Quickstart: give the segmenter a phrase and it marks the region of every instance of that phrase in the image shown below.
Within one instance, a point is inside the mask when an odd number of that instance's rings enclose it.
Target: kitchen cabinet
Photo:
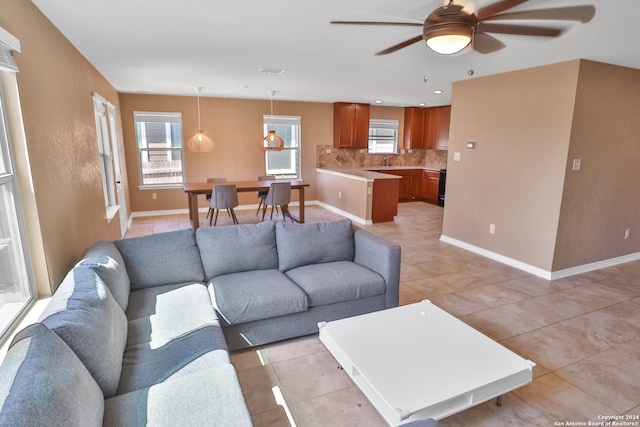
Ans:
[[[398,169],[394,170],[384,170],[384,173],[400,176],[402,177],[399,183],[398,194],[398,201],[403,202],[415,200],[419,197],[420,186],[422,171],[421,169]]]
[[[448,150],[449,134],[450,123],[451,105],[435,107],[435,148],[439,150]]]
[[[425,142],[423,137],[424,119],[426,108],[406,107],[404,111],[404,148],[409,149],[425,149]]]
[[[368,143],[370,104],[348,103],[334,103],[334,137],[333,144],[334,148],[349,148],[353,149],[368,148]]]
[[[448,149],[448,143],[451,106],[444,106],[427,108],[413,107],[405,107],[404,116],[404,148],[411,149]]]
[[[439,179],[440,175],[439,171],[423,170],[421,182],[420,192],[419,196],[422,200],[433,203],[437,203],[438,197]]]

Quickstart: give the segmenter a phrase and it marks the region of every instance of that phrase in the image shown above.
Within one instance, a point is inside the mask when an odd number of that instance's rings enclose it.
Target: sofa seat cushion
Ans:
[[[307,295],[283,273],[276,269],[269,269],[230,274],[216,277],[209,282],[209,289],[213,303],[226,322],[230,324],[237,324],[305,311],[308,307]]]
[[[132,292],[127,313],[131,317],[128,326],[129,332],[123,357],[121,378],[118,388],[118,394],[150,386],[174,377],[185,375],[216,364],[230,363],[226,344],[218,319],[209,299],[209,292],[203,283],[160,286]]]
[[[251,224],[225,227],[207,227],[199,228],[196,232],[196,238],[207,280],[222,275],[240,272],[257,270],[274,269],[278,268],[278,257],[276,246],[275,228],[273,222],[263,222],[255,225]]]
[[[95,244],[87,251],[82,259],[78,264],[88,266],[96,272],[109,288],[114,298],[121,307],[124,312],[127,308],[130,290],[130,280],[124,262],[120,253],[115,246],[113,242],[105,241],[100,241]]]
[[[107,286],[93,269],[87,266],[76,266],[67,275],[55,293],[41,316],[40,321],[60,336],[82,361],[101,388],[106,398],[115,395],[121,373],[123,354],[127,337],[127,320],[123,311],[111,294]]]
[[[130,297],[129,306],[126,312],[127,319],[130,321],[136,319],[156,315],[181,316],[192,311],[202,312],[209,316],[210,312],[215,318],[215,312],[212,307],[206,285],[201,282],[187,282],[185,283],[159,286],[135,291],[131,292]]]
[[[344,219],[336,221],[320,223],[307,223],[303,224],[291,223],[276,223],[276,236],[279,266],[280,271],[286,271],[301,266],[320,263],[339,261],[354,261],[354,250],[353,227],[350,220]]]
[[[247,408],[234,367],[228,363],[209,367],[198,372],[172,379],[109,399],[105,401],[104,426],[143,426],[172,427],[176,426],[187,427],[213,426],[228,427],[252,427],[251,417]]]
[[[133,238],[129,238],[115,241],[115,245],[123,257],[130,280],[132,290],[136,290],[156,286],[166,285],[189,281],[204,281],[204,272],[193,230],[188,229]]]
[[[101,426],[103,419],[104,398],[100,388],[84,365],[60,337],[42,324],[36,323],[20,331],[14,339],[0,368],[0,426]]]
[[[305,291],[309,298],[309,306],[311,307],[331,304],[339,302],[350,301],[377,295],[384,294],[386,289],[384,278],[378,274],[353,262],[347,261],[336,261],[338,262],[325,263],[303,266],[287,271],[286,275]]]

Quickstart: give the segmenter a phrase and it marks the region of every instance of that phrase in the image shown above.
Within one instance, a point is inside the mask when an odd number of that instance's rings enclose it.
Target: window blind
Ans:
[[[5,30],[0,27],[0,70],[12,72],[18,72],[18,68],[12,54],[12,50],[20,51],[20,44],[18,40]]]

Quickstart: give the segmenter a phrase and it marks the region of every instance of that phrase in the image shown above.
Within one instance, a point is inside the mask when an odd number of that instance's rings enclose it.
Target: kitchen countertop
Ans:
[[[400,179],[401,177],[397,175],[393,175],[383,172],[385,171],[402,170],[415,170],[415,169],[439,172],[440,169],[418,166],[366,166],[368,167],[348,168],[318,168],[315,170],[340,175],[347,175],[369,181],[373,181],[375,179]]]

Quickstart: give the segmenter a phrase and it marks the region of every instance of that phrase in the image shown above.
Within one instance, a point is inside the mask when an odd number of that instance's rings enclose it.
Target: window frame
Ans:
[[[368,139],[367,154],[398,154],[398,132],[399,122],[398,120],[376,119],[370,119],[369,124]],[[376,141],[379,141],[383,143],[387,141],[392,141],[393,145],[392,151],[378,150]],[[377,129],[386,130],[392,129],[393,133],[391,137],[375,134]],[[372,150],[372,143],[374,147]]]
[[[7,118],[5,111],[6,106],[1,88],[0,89],[0,163],[0,203],[3,208],[0,212],[6,214],[6,222],[9,238],[5,239],[0,238],[0,244],[6,243],[0,249],[9,248],[13,253],[15,279],[19,282],[20,293],[24,293],[21,301],[14,301],[8,302],[0,301],[1,318],[6,319],[0,326],[0,343],[4,340],[12,329],[20,320],[23,314],[31,305],[37,296],[33,271],[28,243],[28,239],[20,195],[18,177],[14,168],[13,154],[9,134]],[[6,304],[17,304],[6,309]],[[4,310],[9,310],[8,314]]]
[[[110,222],[117,214],[120,208],[117,198],[116,180],[114,162],[114,153],[111,134],[112,130],[108,123],[114,118],[106,116],[111,116],[112,112],[108,108],[111,104],[103,97],[97,93],[93,93],[94,112],[96,124],[98,150],[98,154],[100,159],[100,164],[107,221]],[[115,108],[112,113],[115,114]]]
[[[301,167],[301,116],[263,115],[263,132],[266,136],[273,126],[293,126],[295,130],[293,133],[297,139],[289,140],[283,138],[285,142],[284,148],[280,151],[268,150],[265,151],[265,175],[272,175],[278,178],[288,178],[301,179],[302,174]],[[290,153],[291,158],[291,162],[294,166],[295,171],[292,173],[282,172],[282,169],[269,168],[269,156],[281,156],[283,152]],[[277,134],[281,137],[284,135]]]
[[[182,122],[182,112],[163,112],[141,111],[134,111],[134,129],[136,140],[136,145],[139,176],[139,184],[138,188],[141,190],[166,189],[181,188],[184,182],[186,172],[185,169],[185,147]],[[174,152],[179,153],[180,161],[180,182],[150,183],[144,183],[143,164],[144,152],[148,156],[154,153],[172,153]],[[179,124],[179,130],[175,132],[180,136],[180,146],[154,147],[141,147],[141,141],[139,140],[138,123],[163,123],[166,125]],[[146,118],[142,121],[138,118]]]

